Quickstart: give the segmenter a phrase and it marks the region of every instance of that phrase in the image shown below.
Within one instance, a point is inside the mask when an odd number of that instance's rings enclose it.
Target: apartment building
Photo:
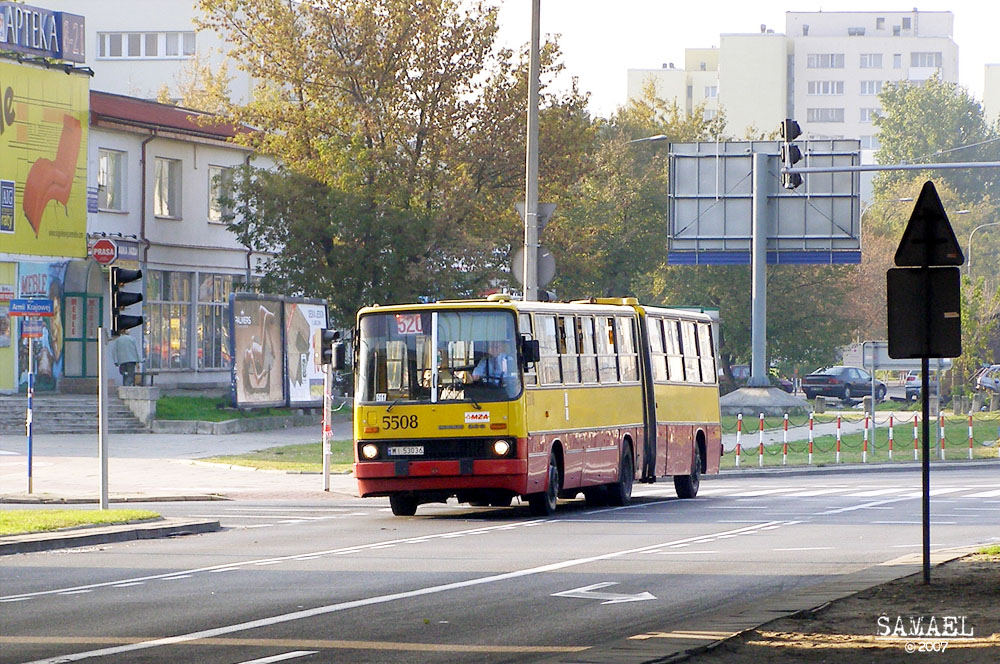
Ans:
[[[787,12],[784,35],[762,24],[758,33],[720,35],[719,48],[687,48],[683,70],[668,64],[659,69],[628,69],[627,94],[629,99],[641,97],[643,86],[651,80],[661,98],[672,99],[689,112],[703,102],[709,116],[723,107],[729,132],[736,137],[772,131],[784,117],[796,118],[809,138],[859,138],[863,149],[877,150],[878,142],[873,122],[880,110],[877,96],[886,82],[902,80],[923,81],[938,72],[944,81],[958,82],[958,47],[953,40],[953,13],[913,11],[830,12]]]

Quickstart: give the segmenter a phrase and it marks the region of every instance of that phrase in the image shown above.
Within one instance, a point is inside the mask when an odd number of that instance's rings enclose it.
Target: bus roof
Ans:
[[[708,315],[689,310],[673,309],[665,307],[645,307],[640,305],[636,299],[631,297],[617,298],[595,298],[565,302],[556,302],[524,301],[504,295],[493,295],[485,299],[445,300],[428,303],[395,304],[391,305],[375,305],[364,307],[358,312],[358,316],[375,313],[387,313],[407,311],[416,311],[484,309],[508,310],[519,312],[595,314],[595,313],[618,314],[637,311],[647,314],[660,315],[697,321],[712,322]]]

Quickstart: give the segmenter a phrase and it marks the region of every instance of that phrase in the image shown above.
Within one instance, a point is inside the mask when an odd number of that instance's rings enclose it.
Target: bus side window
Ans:
[[[594,336],[594,319],[588,315],[577,318],[578,337],[580,341],[578,345],[580,353],[581,381],[586,384],[593,384],[598,382],[597,361]]]
[[[519,334],[525,335],[529,338],[535,338],[532,332],[531,317],[530,313],[519,313],[518,318]],[[530,367],[526,366],[524,373],[524,381],[525,385],[537,385],[536,365],[531,365]]]
[[[669,381],[684,382],[684,370],[683,359],[681,355],[680,338],[677,320],[663,320],[665,333],[668,371]]]
[[[653,378],[654,382],[665,382],[667,379],[667,367],[664,347],[662,327],[662,319],[647,316],[646,320],[651,353],[651,358]]]
[[[702,382],[707,383],[714,383],[716,380],[716,371],[714,355],[714,347],[712,338],[710,325],[703,323],[697,325],[699,354],[701,363],[702,377]]]
[[[638,381],[638,370],[634,322],[634,318],[616,317],[617,326],[616,335],[618,346],[620,373],[621,382]]]
[[[596,334],[598,359],[599,377],[601,384],[618,382],[617,362],[614,317],[600,317],[597,321],[597,327]]]
[[[557,384],[561,383],[558,350],[558,343],[556,325],[556,317],[552,315],[536,315],[540,346],[539,376],[541,384],[546,385]]]
[[[684,359],[685,381],[691,383],[701,383],[700,366],[698,354],[696,338],[695,325],[693,321],[681,321],[681,339],[682,343],[681,347]]]
[[[569,384],[579,383],[579,362],[575,331],[574,320],[572,316],[564,316],[559,318],[559,348],[563,382]]]

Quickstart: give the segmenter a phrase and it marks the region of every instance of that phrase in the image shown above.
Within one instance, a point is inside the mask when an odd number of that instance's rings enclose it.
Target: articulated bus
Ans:
[[[650,483],[661,477],[672,476],[678,497],[691,498],[697,495],[701,475],[718,473],[722,450],[719,398],[712,321],[701,313],[640,306],[634,298],[605,298],[567,303],[518,301],[502,294],[485,299],[424,304],[365,307],[359,311],[355,339],[355,471],[361,497],[388,496],[393,514],[412,517],[420,504],[456,499],[477,506],[509,506],[516,496],[527,499],[532,515],[552,515],[559,498],[574,498],[582,492],[588,504],[627,505],[635,481]]]

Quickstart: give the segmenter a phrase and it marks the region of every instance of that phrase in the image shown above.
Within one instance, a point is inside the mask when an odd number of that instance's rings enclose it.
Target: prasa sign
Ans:
[[[104,238],[96,241],[93,245],[91,250],[91,254],[95,261],[103,265],[111,264],[117,257],[117,245],[111,240]]]

